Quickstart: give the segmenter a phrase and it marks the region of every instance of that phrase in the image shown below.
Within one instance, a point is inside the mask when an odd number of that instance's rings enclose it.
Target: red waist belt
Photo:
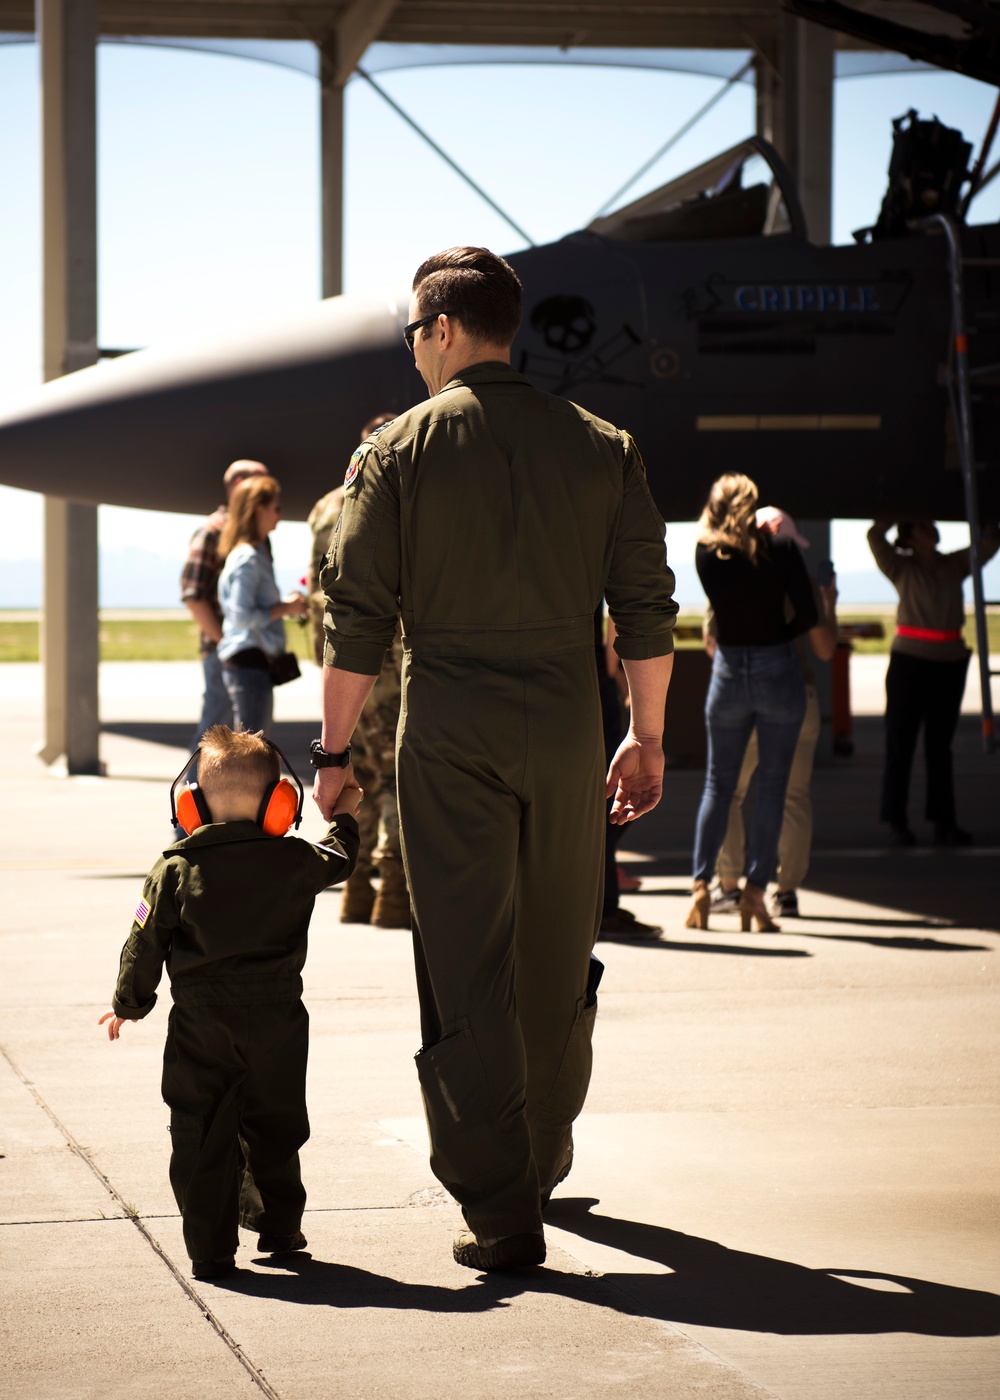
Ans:
[[[896,625],[896,635],[905,638],[935,643],[945,643],[961,640],[963,634],[961,629],[949,630],[942,630]]]

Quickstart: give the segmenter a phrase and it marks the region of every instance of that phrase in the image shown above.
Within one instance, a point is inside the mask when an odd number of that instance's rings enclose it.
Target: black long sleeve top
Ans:
[[[696,548],[696,565],[699,577],[715,613],[718,640],[721,646],[765,646],[786,643],[817,625],[818,617],[814,596],[801,553],[793,541],[762,536],[755,562],[740,550],[724,549],[721,555],[715,547],[699,543]],[[791,603],[792,615],[788,620],[786,600]]]

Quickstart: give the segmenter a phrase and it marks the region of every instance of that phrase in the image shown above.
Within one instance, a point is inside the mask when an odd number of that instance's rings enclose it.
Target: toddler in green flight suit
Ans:
[[[308,928],[317,893],[348,878],[356,863],[359,839],[355,813],[364,795],[356,785],[344,789],[321,843],[266,834],[276,826],[267,809],[281,777],[278,751],[261,735],[215,726],[204,735],[198,755],[198,816],[184,820],[193,830],[162,854],[148,874],[123,953],[111,1011],[99,1018],[115,1041],[125,1020],[139,1020],[152,1010],[164,963],[170,978],[172,998],[164,1056],[162,1092],[170,1111],[170,1180],[183,1220],[184,1237],[195,1278],[216,1278],[234,1270],[239,1224],[258,1233],[261,1252],[279,1253],[306,1247],[300,1227],[305,1200],[297,1153],[310,1134],[305,1099],[308,1016],[301,997]]]

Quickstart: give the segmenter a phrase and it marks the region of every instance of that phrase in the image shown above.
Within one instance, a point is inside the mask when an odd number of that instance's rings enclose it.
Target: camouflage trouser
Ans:
[[[401,692],[402,646],[398,632],[377,681],[366,703],[352,739],[352,762],[355,774],[365,793],[365,799],[358,811],[360,847],[357,869],[358,875],[370,877],[382,862],[401,862],[396,786],[395,749]],[[318,665],[322,665],[325,640],[322,619],[325,596],[320,592],[313,597],[313,640]]]
[[[360,812],[368,806],[373,838],[378,835],[372,849],[372,861],[377,866],[385,862],[401,862],[396,784],[395,748],[400,706],[402,647],[397,636],[359,719],[353,742],[360,753],[354,769],[367,796]],[[361,827],[362,847],[365,847],[366,824]]]

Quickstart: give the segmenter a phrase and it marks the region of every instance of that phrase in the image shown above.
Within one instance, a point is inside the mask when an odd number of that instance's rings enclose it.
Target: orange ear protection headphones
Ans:
[[[275,751],[294,781],[294,785],[283,777],[268,784],[264,791],[256,821],[267,836],[283,837],[294,824],[297,829],[301,821],[304,798],[303,787],[287,758],[272,740],[264,740]],[[211,823],[213,819],[204,793],[197,782],[187,783],[177,795],[177,785],[190,769],[192,761],[189,757],[170,787],[171,823],[186,835],[192,834],[198,827]]]

